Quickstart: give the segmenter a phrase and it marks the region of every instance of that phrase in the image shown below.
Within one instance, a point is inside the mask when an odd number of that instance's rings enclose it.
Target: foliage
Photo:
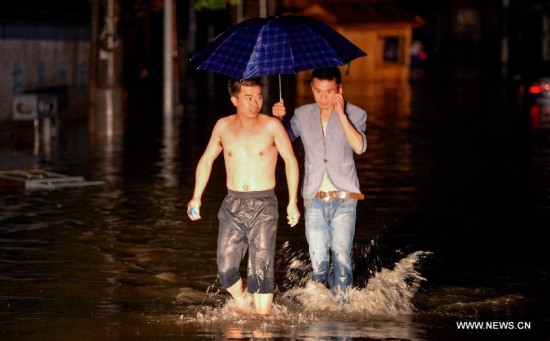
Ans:
[[[195,0],[194,8],[197,12],[204,9],[209,10],[222,10],[227,8],[227,4],[233,5],[237,5],[240,1],[241,0]]]

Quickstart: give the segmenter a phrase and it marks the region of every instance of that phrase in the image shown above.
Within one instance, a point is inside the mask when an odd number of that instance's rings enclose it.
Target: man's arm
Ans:
[[[344,132],[347,141],[350,146],[356,154],[362,154],[366,149],[366,144],[364,139],[364,135],[360,133],[350,121],[345,111],[345,102],[340,89],[340,93],[336,95],[335,100],[335,110],[336,112]]]
[[[282,101],[274,104],[272,108],[272,112],[273,116],[280,120],[282,123],[284,118],[286,114],[286,109],[283,102]],[[286,121],[288,122],[283,123],[283,125],[291,141],[291,142],[297,139],[298,136],[295,134],[293,129],[292,128],[291,122]]]
[[[200,213],[201,199],[209,179],[214,161],[219,155],[223,149],[220,139],[219,134],[222,124],[220,119],[214,127],[210,140],[206,148],[197,165],[195,176],[195,185],[192,199],[187,203],[187,212],[190,219],[195,220],[201,219]]]
[[[287,217],[291,226],[295,226],[298,222],[300,215],[297,205],[297,200],[299,181],[299,170],[298,163],[296,158],[289,138],[282,124],[277,120],[270,120],[270,125],[274,135],[274,142],[279,153],[285,164],[285,168],[289,197],[289,203],[287,209]]]

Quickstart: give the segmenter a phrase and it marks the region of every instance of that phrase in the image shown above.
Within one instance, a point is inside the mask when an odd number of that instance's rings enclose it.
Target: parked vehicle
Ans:
[[[528,100],[533,103],[544,104],[550,104],[550,77],[548,78],[540,78],[534,81],[528,85],[527,91],[526,95],[528,96]]]
[[[525,96],[526,104],[531,121],[532,130],[539,133],[545,132],[546,133],[550,132],[550,77],[542,77],[534,80],[527,84],[525,88]]]

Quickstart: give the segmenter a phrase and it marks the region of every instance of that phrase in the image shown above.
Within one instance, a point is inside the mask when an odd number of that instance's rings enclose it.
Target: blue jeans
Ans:
[[[330,285],[331,291],[335,294],[342,292],[351,287],[353,280],[351,254],[355,229],[357,199],[326,199],[315,198],[304,201],[306,237],[309,245],[309,252],[313,270],[312,280]],[[332,277],[329,278],[330,261],[332,258]]]

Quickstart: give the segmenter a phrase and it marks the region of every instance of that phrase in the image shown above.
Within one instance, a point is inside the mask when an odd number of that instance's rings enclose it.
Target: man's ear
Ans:
[[[238,100],[235,96],[231,96],[230,98],[232,103],[233,103],[234,106],[237,106]]]

